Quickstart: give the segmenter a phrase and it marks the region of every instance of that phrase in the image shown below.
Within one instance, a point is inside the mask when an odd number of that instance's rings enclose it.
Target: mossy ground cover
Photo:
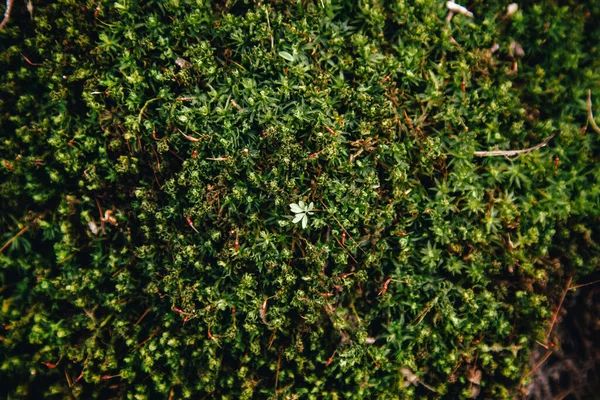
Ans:
[[[0,33],[0,237],[6,245],[0,254],[0,393],[11,398],[418,398],[510,398],[527,382],[528,358],[535,341],[552,346],[547,331],[565,286],[573,276],[573,286],[600,265],[600,139],[587,114],[595,109],[600,116],[599,2],[524,2],[513,16],[505,16],[507,3],[475,1],[465,5],[475,14],[473,20],[459,13],[449,22],[443,1],[190,1],[35,1],[30,8],[16,0],[8,24]],[[478,157],[475,152],[532,148],[559,131],[545,146],[513,157]]]

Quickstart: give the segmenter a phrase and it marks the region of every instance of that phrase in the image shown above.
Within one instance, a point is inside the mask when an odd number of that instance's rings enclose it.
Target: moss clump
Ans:
[[[474,2],[474,20],[458,15],[447,24],[444,1],[299,2],[103,1],[36,1],[33,19],[17,1],[10,23],[0,34],[0,130],[0,182],[2,243],[11,241],[0,255],[0,378],[2,395],[24,397],[221,398],[277,397],[288,398],[469,398],[507,398],[517,394],[534,340],[544,342],[554,305],[568,277],[580,277],[599,267],[600,157],[598,132],[586,131],[588,88],[596,110],[600,109],[598,4],[525,4],[510,18],[504,17],[505,3]],[[474,151],[528,148],[558,130],[562,132],[545,147],[514,158],[476,157]]]

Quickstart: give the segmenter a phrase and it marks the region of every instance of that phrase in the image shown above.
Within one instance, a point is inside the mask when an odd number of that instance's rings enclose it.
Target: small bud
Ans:
[[[521,44],[515,41],[512,41],[510,47],[511,52],[515,58],[520,58],[524,56],[524,50]]]
[[[490,53],[493,54],[497,51],[498,51],[499,47],[500,47],[498,43],[495,43],[490,49]]]
[[[517,12],[519,7],[517,3],[512,3],[508,5],[506,14],[506,18],[509,18]]]
[[[509,234],[508,236],[508,242],[507,242],[510,249],[514,249],[515,247],[514,243],[511,241],[510,236]]]
[[[180,57],[178,58],[177,58],[175,62],[180,68],[184,69],[188,69],[193,67],[193,64],[186,60]]]
[[[93,235],[97,235],[98,234],[98,230],[97,226],[94,221],[89,221],[88,224],[88,226]]]

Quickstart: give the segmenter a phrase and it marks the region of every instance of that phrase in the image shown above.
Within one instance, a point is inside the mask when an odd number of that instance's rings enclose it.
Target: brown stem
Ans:
[[[5,245],[0,248],[0,253],[1,253],[13,242],[19,237],[25,233],[30,227],[30,225],[27,225],[22,229],[14,236],[9,240],[5,243]]]
[[[569,290],[573,278],[571,275],[568,280],[567,284],[560,301],[558,306],[552,317],[551,322],[551,324],[547,332],[546,339],[546,343],[547,343],[557,319],[560,310],[567,293]]]
[[[0,24],[0,30],[2,30],[8,22],[10,18],[10,13],[12,8],[13,2],[13,0],[7,0],[6,4],[6,8],[3,20],[2,21]]]

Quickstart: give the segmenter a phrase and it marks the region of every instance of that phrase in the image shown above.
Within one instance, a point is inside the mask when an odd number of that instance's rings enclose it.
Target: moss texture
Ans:
[[[361,398],[512,398],[527,381],[528,358],[535,341],[551,344],[546,330],[569,277],[575,283],[600,266],[600,137],[588,120],[589,109],[600,115],[600,2],[524,2],[513,16],[505,16],[507,3],[475,0],[467,5],[474,19],[458,14],[448,23],[445,1],[240,1],[210,2],[199,0],[35,1],[31,12],[18,0],[0,37],[0,244],[7,243],[0,253],[0,393],[11,398]],[[560,131],[546,146],[514,157],[477,157],[477,151],[526,149]]]

